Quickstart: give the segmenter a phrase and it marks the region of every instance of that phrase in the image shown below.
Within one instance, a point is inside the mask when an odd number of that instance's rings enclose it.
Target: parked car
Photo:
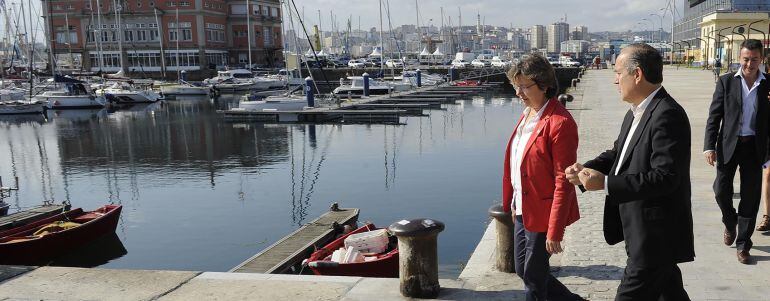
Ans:
[[[550,64],[554,67],[561,67],[562,65],[557,58],[548,57],[547,59]]]
[[[348,67],[353,68],[364,68],[366,67],[365,60],[363,59],[354,59],[356,60],[352,60],[348,61]]]
[[[562,66],[567,67],[578,67],[580,66],[580,62],[574,60],[570,57],[566,56],[560,58],[559,62]]]
[[[490,67],[491,65],[490,61],[483,59],[474,59],[471,63],[472,66],[476,68],[479,68]]]
[[[326,66],[328,67],[335,68],[343,68],[348,66],[346,62],[344,62],[337,60],[329,60],[326,62]]]
[[[388,59],[387,61],[386,59],[385,65],[390,68],[403,68],[404,66],[404,62],[400,59]]]
[[[365,59],[364,62],[367,68],[368,67],[380,67],[381,65],[381,59],[376,57],[372,57],[374,58]]]
[[[494,57],[491,61],[491,66],[500,68],[504,68],[509,66],[512,64],[508,61],[503,60],[498,57]]]
[[[455,59],[457,60],[453,60],[451,64],[453,68],[466,68],[470,66],[470,63],[464,60],[459,60]]]

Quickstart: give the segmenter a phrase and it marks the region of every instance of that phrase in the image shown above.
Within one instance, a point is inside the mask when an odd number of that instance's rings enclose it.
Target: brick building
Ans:
[[[246,11],[251,11],[252,38],[251,43],[252,63],[257,65],[272,66],[282,63],[281,6],[279,0],[250,1],[250,9],[246,9],[246,1],[200,0],[42,0],[43,13],[46,18],[46,36],[55,41],[55,52],[59,57],[70,54],[79,58],[85,70],[113,72],[120,70],[119,34],[122,30],[123,62],[127,70],[135,74],[159,74],[164,71],[171,76],[178,70],[197,71],[226,66],[242,66],[249,63]],[[119,22],[116,22],[115,6],[119,8]],[[49,15],[52,22],[48,22]]]

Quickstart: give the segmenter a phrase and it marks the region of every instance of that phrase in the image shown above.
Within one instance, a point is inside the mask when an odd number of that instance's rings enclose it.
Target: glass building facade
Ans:
[[[700,27],[698,24],[702,22],[703,17],[715,12],[770,12],[770,1],[766,0],[682,0],[684,8],[682,19],[677,22],[674,27],[674,41],[687,41],[694,47],[700,47],[700,41],[695,38],[699,37]]]

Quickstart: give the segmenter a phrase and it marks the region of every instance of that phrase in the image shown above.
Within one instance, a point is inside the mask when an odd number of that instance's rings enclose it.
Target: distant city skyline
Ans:
[[[454,26],[458,26],[458,6],[462,12],[462,25],[468,26],[477,24],[477,12],[481,17],[481,22],[486,25],[526,28],[536,25],[547,25],[564,20],[566,14],[566,21],[572,27],[579,25],[587,26],[590,32],[603,31],[649,30],[654,27],[654,31],[661,27],[661,18],[650,14],[661,14],[669,1],[665,0],[652,0],[648,1],[634,0],[604,1],[591,0],[575,1],[541,0],[536,2],[519,0],[486,0],[474,2],[451,0],[418,0],[419,6],[420,26],[441,26],[441,6],[444,10],[444,25],[449,25],[449,18]],[[304,0],[296,2],[297,8],[304,17],[305,25],[310,26],[319,24],[319,9],[321,29],[325,31],[331,28],[331,14],[335,14],[336,22],[341,31],[345,26],[348,18],[352,16],[351,23],[353,29],[358,29],[360,16],[360,28],[365,31],[372,27],[379,27],[379,0],[369,0],[358,2],[353,7],[351,1],[335,0]],[[392,28],[405,24],[417,24],[417,13],[414,0],[383,0],[383,4],[389,2]],[[671,17],[670,10],[666,10],[663,25],[664,30],[671,27]],[[675,0],[677,8],[677,20],[680,16],[685,0]],[[383,7],[383,27],[387,30],[388,26],[387,11]]]

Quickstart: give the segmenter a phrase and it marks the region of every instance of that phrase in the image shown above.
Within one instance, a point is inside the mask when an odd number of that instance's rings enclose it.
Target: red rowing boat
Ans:
[[[472,87],[479,86],[482,84],[481,81],[477,80],[462,80],[458,81],[455,81],[450,84],[453,86],[465,86]]]
[[[81,207],[25,225],[0,232],[0,264],[32,265],[39,264],[65,253],[70,250],[88,243],[98,238],[115,231],[122,208],[120,205],[106,205],[95,210],[84,212]]]
[[[351,276],[370,277],[380,277],[395,278],[399,276],[398,248],[394,247],[380,254],[370,255],[377,258],[363,262],[355,263],[338,263],[330,260],[333,252],[343,247],[345,238],[351,235],[370,231],[379,230],[372,224],[367,224],[359,228],[338,238],[324,247],[313,252],[307,262],[310,269],[317,275]]]

